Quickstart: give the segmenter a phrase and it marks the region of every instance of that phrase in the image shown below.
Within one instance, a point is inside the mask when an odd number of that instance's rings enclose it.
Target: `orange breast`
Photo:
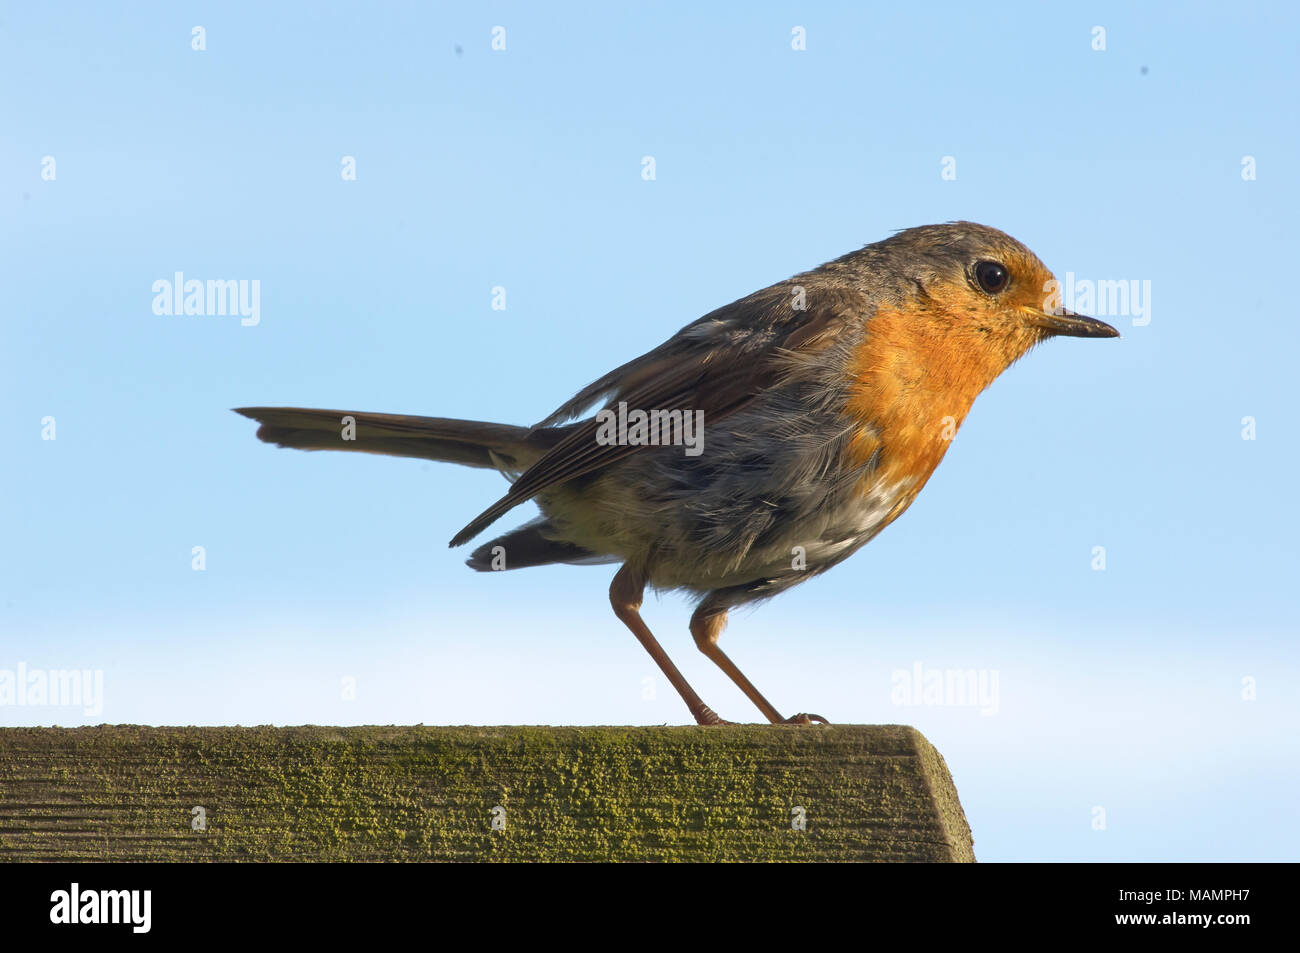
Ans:
[[[879,452],[878,464],[870,483],[909,481],[909,488],[896,509],[901,514],[938,465],[977,395],[1020,354],[1009,354],[985,329],[977,328],[938,301],[906,311],[881,311],[872,317],[850,371],[855,381],[846,411],[864,425],[849,447],[850,464],[864,464]]]

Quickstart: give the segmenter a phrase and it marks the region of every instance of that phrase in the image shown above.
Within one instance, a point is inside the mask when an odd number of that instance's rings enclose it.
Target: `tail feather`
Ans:
[[[467,565],[480,572],[519,569],[555,563],[587,565],[620,561],[616,557],[603,555],[572,543],[549,537],[555,531],[545,517],[540,517],[477,548],[466,561]]]
[[[306,450],[337,450],[419,458],[508,471],[522,471],[563,438],[569,428],[532,428],[457,419],[313,409],[272,407],[235,408],[235,412],[261,423],[257,438],[282,447]]]

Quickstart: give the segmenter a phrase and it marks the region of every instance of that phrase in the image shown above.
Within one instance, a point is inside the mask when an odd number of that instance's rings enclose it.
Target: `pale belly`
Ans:
[[[809,483],[784,489],[781,494],[757,492],[737,498],[733,486],[730,494],[711,494],[706,490],[693,495],[656,493],[624,474],[616,479],[597,479],[587,486],[548,494],[538,504],[568,540],[586,548],[645,568],[650,586],[664,590],[681,588],[699,592],[742,586],[762,580],[781,580],[781,589],[830,568],[868,542],[905,508],[912,481],[874,481],[864,490]]]

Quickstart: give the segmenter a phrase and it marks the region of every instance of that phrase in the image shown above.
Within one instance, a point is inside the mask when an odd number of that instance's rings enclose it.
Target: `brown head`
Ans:
[[[856,383],[848,411],[864,423],[853,453],[862,460],[883,449],[881,464],[914,481],[917,492],[941,459],[976,396],[1037,343],[1054,336],[1117,337],[1119,331],[1104,322],[1062,310],[1054,275],[1028,248],[999,230],[966,221],[908,229],[836,261],[833,266],[844,278],[852,274],[877,303],[852,372]]]

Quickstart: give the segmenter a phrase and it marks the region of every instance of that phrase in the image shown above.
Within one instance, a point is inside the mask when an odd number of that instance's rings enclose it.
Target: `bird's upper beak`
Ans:
[[[1044,330],[1053,335],[1102,338],[1109,337],[1119,337],[1120,333],[1116,328],[1100,320],[1063,309],[1047,312],[1039,309],[1026,307],[1021,309],[1029,318],[1029,323]]]

